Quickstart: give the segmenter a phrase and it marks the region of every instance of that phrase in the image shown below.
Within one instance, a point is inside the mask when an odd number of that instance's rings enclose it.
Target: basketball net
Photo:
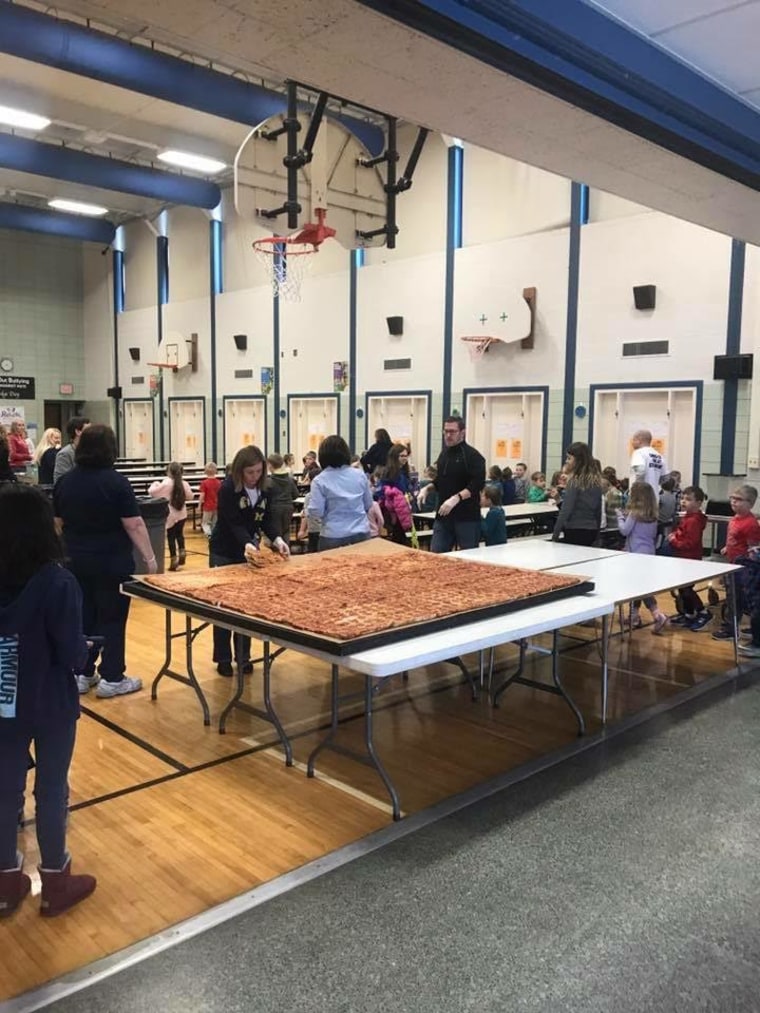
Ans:
[[[485,337],[477,336],[465,336],[460,339],[466,343],[469,356],[472,362],[477,362],[481,361],[491,345],[497,343],[500,339],[489,336]]]

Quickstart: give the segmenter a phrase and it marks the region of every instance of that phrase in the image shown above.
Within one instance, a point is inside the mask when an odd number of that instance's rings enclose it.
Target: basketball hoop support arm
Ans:
[[[287,81],[288,109],[287,116],[281,128],[259,134],[264,140],[274,141],[284,132],[287,136],[287,153],[282,162],[287,170],[287,200],[278,208],[269,210],[259,209],[258,214],[267,219],[273,219],[286,212],[288,216],[288,229],[293,230],[298,227],[298,216],[302,209],[298,199],[298,171],[312,161],[314,144],[321,124],[329,96],[325,91],[319,93],[302,147],[298,148],[298,135],[301,129],[301,125],[298,119],[297,82]]]
[[[380,236],[386,236],[386,244],[389,249],[394,249],[398,228],[396,220],[396,201],[399,194],[411,188],[415,169],[429,132],[427,128],[419,128],[418,134],[403,173],[397,179],[396,170],[399,155],[397,149],[397,119],[388,117],[388,137],[386,151],[381,155],[373,159],[358,159],[358,165],[364,168],[373,168],[383,162],[387,163],[387,175],[384,189],[386,194],[386,222],[383,227],[368,231],[357,231],[357,238],[367,240]]]

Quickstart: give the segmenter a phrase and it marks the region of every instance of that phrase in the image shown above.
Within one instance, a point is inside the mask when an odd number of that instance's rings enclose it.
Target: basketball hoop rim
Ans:
[[[162,363],[150,362],[145,364],[159,369],[171,369],[175,373],[179,370],[179,366],[173,363]]]
[[[311,255],[317,253],[320,245],[316,244],[298,242],[295,238],[272,236],[256,239],[252,244],[254,250],[266,256],[275,256],[277,252],[276,248],[277,244],[294,248],[287,250],[287,257]],[[302,249],[295,249],[295,246],[306,247]]]

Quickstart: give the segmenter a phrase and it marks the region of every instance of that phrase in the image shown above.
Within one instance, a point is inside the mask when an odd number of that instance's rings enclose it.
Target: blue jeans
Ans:
[[[435,518],[431,543],[431,551],[435,553],[443,553],[451,551],[456,547],[460,549],[468,549],[475,548],[480,544],[481,526],[480,521],[451,521],[440,516]]]
[[[358,543],[369,539],[370,534],[359,534],[337,538],[324,537],[320,533],[318,545],[318,551],[323,551]]]
[[[36,762],[35,779],[36,817],[36,830],[43,869],[61,869],[65,859],[66,816],[68,801],[68,773],[76,735],[76,720],[67,720],[61,724],[41,729],[18,728],[0,729],[0,869],[16,868],[17,820],[19,798],[24,794],[29,758],[29,745],[34,740]]]
[[[233,659],[231,630],[213,626],[213,662],[218,663],[231,663]],[[234,634],[234,642],[235,660],[244,663],[250,661],[250,638],[239,634]],[[209,557],[209,564],[211,568],[238,564],[242,561],[218,555],[211,551]]]

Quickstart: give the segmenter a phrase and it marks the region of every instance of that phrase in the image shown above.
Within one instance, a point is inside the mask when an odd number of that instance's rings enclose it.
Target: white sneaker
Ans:
[[[128,694],[142,690],[142,680],[138,678],[125,678],[116,682],[110,682],[100,678],[96,691],[96,696],[100,698],[105,698]]]
[[[99,682],[99,677],[96,673],[90,676],[79,674],[76,677],[79,695],[84,695]]]

